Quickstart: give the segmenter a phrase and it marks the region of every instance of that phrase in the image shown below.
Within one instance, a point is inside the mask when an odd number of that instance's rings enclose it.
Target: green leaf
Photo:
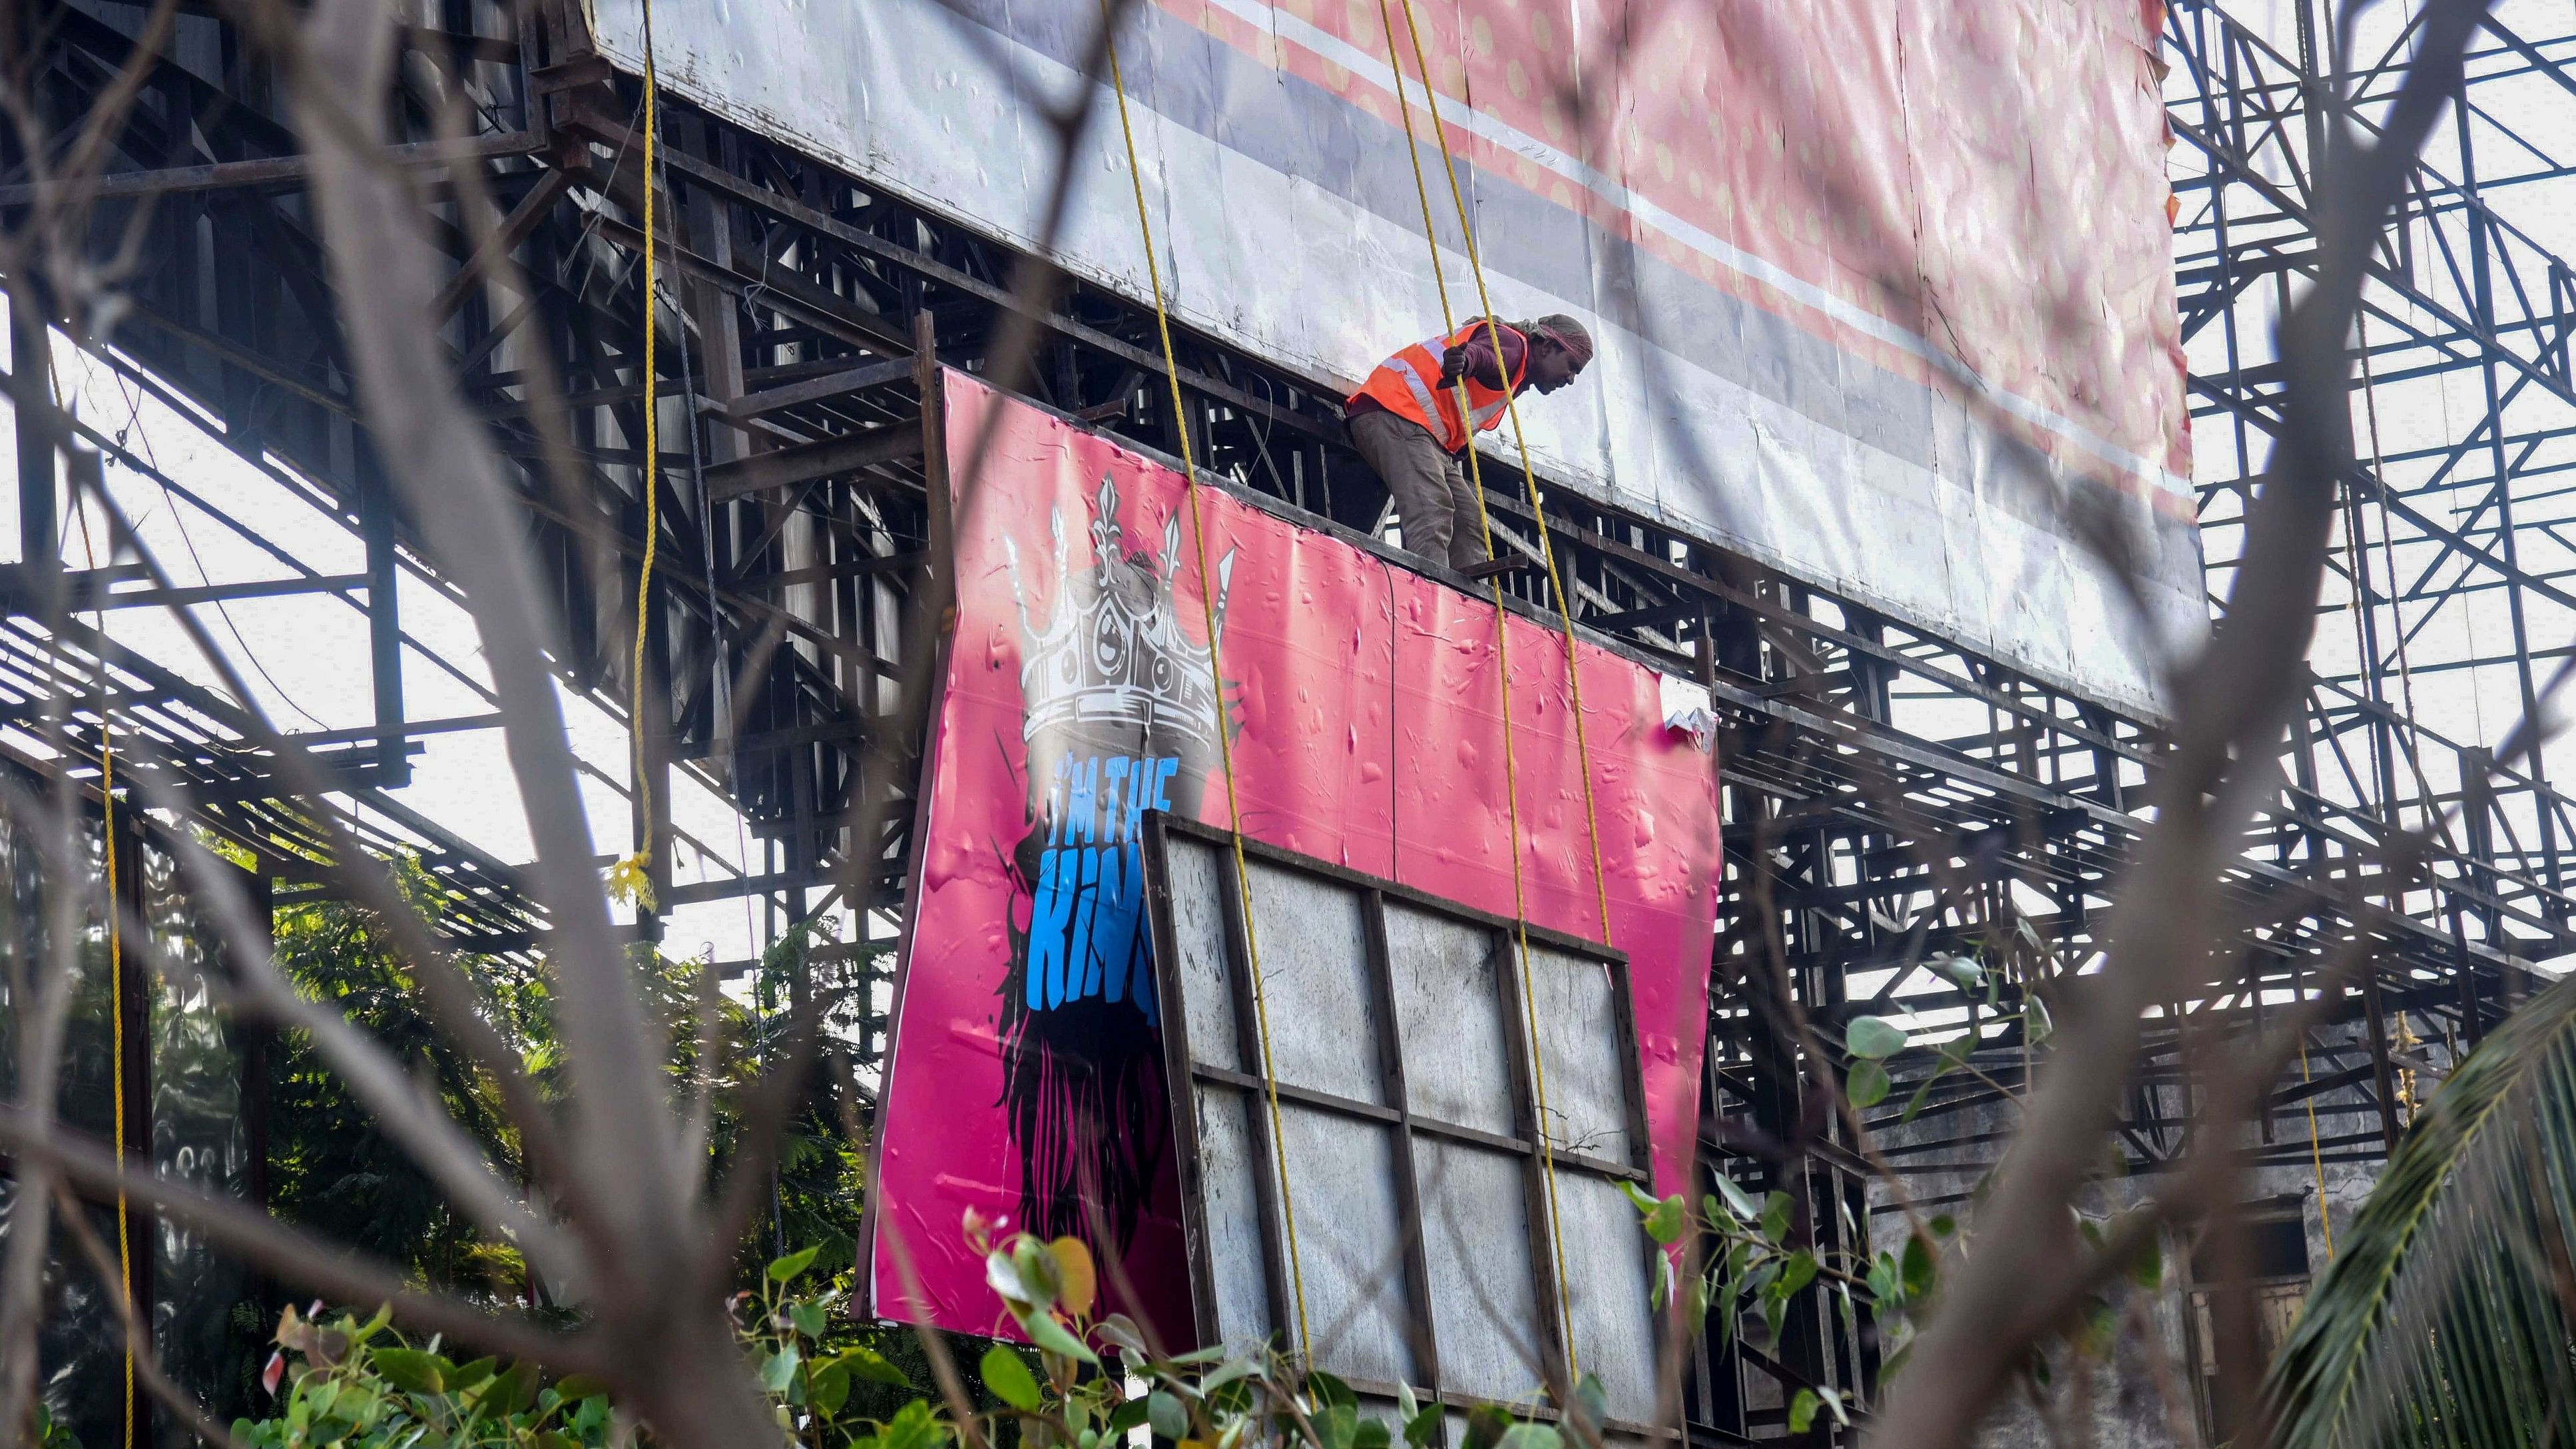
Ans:
[[[1407,1383],[1399,1381],[1396,1387],[1397,1406],[1400,1419],[1409,1422],[1419,1411],[1420,1405],[1412,1387]]]
[[[370,1361],[380,1376],[396,1388],[408,1393],[430,1395],[443,1393],[445,1386],[444,1373],[451,1366],[439,1355],[422,1351],[386,1346],[370,1350]]]
[[[1404,1424],[1403,1438],[1410,1449],[1423,1449],[1441,1425],[1443,1412],[1439,1405],[1433,1404],[1422,1408],[1407,1417]]]
[[[1255,1373],[1259,1365],[1249,1359],[1233,1359],[1222,1364],[1202,1378],[1198,1386],[1200,1392],[1204,1395],[1211,1395],[1224,1386]]]
[[[1311,1417],[1321,1449],[1352,1449],[1359,1423],[1356,1405],[1349,1403],[1327,1403]]]
[[[1009,1256],[1021,1282],[1032,1295],[1030,1301],[1037,1307],[1050,1307],[1059,1300],[1062,1288],[1057,1261],[1048,1244],[1033,1237],[1023,1236],[1013,1240]]]
[[[790,1346],[770,1355],[763,1363],[760,1374],[762,1385],[773,1393],[784,1392],[794,1380],[796,1372],[801,1362],[801,1356],[796,1348]]]
[[[843,1351],[838,1360],[856,1378],[900,1388],[911,1388],[909,1378],[902,1370],[875,1350],[862,1346],[854,1346]]]
[[[1033,1343],[1044,1350],[1097,1367],[1099,1361],[1096,1354],[1050,1313],[1037,1312],[1019,1321]]]
[[[1644,1218],[1644,1230],[1659,1244],[1669,1245],[1681,1238],[1686,1226],[1686,1210],[1683,1199],[1678,1193],[1654,1205]]]
[[[1760,1229],[1763,1236],[1775,1244],[1784,1239],[1791,1226],[1795,1203],[1790,1195],[1782,1191],[1773,1191],[1767,1196],[1760,1215]]]
[[[1943,1069],[1936,1067],[1935,1071],[1926,1077],[1916,1091],[1909,1099],[1900,1115],[1900,1123],[1911,1123],[1927,1103],[1933,1088],[1943,1073]]]
[[[1735,1217],[1746,1222],[1752,1222],[1761,1214],[1750,1197],[1735,1183],[1722,1173],[1715,1177],[1715,1185],[1719,1194]]]
[[[1150,1393],[1145,1401],[1145,1415],[1155,1434],[1163,1438],[1176,1441],[1189,1437],[1190,1423],[1188,1413],[1178,1398],[1166,1391],[1157,1390]]]
[[[1845,1090],[1851,1106],[1858,1110],[1866,1110],[1883,1102],[1891,1091],[1891,1080],[1884,1066],[1873,1060],[1862,1060],[1854,1064],[1846,1077]]]
[[[1819,1265],[1813,1253],[1806,1250],[1801,1250],[1788,1258],[1773,1291],[1783,1298],[1793,1296],[1808,1286],[1817,1276]]]
[[[1132,1321],[1124,1314],[1112,1313],[1103,1317],[1093,1328],[1094,1334],[1129,1358],[1133,1364],[1141,1364],[1150,1356],[1143,1338]]]
[[[1972,989],[1983,983],[1986,976],[1985,967],[1974,958],[1962,955],[1949,955],[1930,959],[1925,963],[1928,968],[1963,989]]]
[[[1855,1058],[1883,1058],[1904,1050],[1910,1040],[1904,1031],[1886,1018],[1874,1016],[1864,1016],[1853,1019],[1845,1028],[1844,1039],[1847,1051]]]
[[[1498,1443],[1497,1449],[1561,1449],[1563,1441],[1557,1429],[1552,1425],[1537,1423],[1517,1423],[1505,1432]]]
[[[1351,1449],[1391,1449],[1393,1433],[1384,1421],[1372,1418],[1360,1420],[1351,1439]]]
[[[460,1393],[478,1386],[492,1377],[498,1365],[497,1358],[487,1356],[460,1366],[444,1375],[449,1393]]]
[[[2267,1393],[2283,1449],[2407,1439],[2473,1445],[2541,1443],[2559,1431],[2549,1406],[2565,1397],[2572,1310],[2555,1284],[2571,1242],[2562,1206],[2576,1194],[2576,977],[2564,977],[2524,1001],[2457,1065],[2388,1159],[2372,1195],[2349,1224],[2336,1224],[2337,1255],[2316,1282],[2272,1368]]]
[[[875,1449],[938,1449],[949,1441],[948,1428],[935,1418],[927,1400],[916,1399],[904,1405],[876,1438]]]
[[[1598,1439],[1609,1418],[1609,1405],[1606,1390],[1597,1375],[1587,1372],[1577,1380],[1569,1419],[1579,1428],[1590,1428],[1593,1438]]]
[[[2033,1047],[2044,1045],[2053,1035],[2053,1022],[2044,1002],[2035,996],[2027,1000],[2024,1015],[2026,1041]]]
[[[1514,1422],[1508,1412],[1494,1405],[1482,1405],[1470,1410],[1462,1449],[1495,1449]]]
[[[1930,1232],[1937,1237],[1948,1238],[1957,1232],[1957,1219],[1951,1214],[1944,1213],[1935,1215],[1928,1220],[1927,1226]]]
[[[588,1375],[574,1374],[559,1381],[553,1386],[561,1399],[568,1403],[576,1403],[592,1398],[605,1396],[608,1392],[607,1384]]]
[[[1357,1396],[1342,1379],[1317,1369],[1308,1376],[1308,1389],[1315,1403],[1326,1406],[1347,1406],[1356,1408]]]
[[[1938,1268],[1936,1258],[1921,1236],[1908,1236],[1902,1252],[1902,1282],[1908,1299],[1921,1299],[1929,1294],[1936,1282]]]
[[[1000,1400],[1013,1408],[1028,1412],[1035,1412],[1043,1401],[1038,1385],[1028,1366],[1016,1351],[1005,1345],[996,1344],[987,1350],[980,1362],[980,1373],[985,1386]]]
[[[1896,1254],[1892,1251],[1883,1251],[1872,1260],[1866,1275],[1866,1280],[1874,1301],[1889,1304],[1898,1298],[1902,1291],[1901,1269]]]
[[[767,1269],[767,1277],[771,1282],[784,1284],[801,1275],[813,1263],[819,1252],[819,1247],[809,1247],[771,1261]]]
[[[850,1366],[845,1358],[837,1358],[827,1362],[809,1374],[808,1404],[827,1420],[836,1415],[846,1401],[851,1383]]]
[[[1804,1435],[1812,1429],[1821,1401],[1813,1390],[1802,1387],[1796,1391],[1788,1410],[1788,1428],[1793,1435]]]
[[[1106,1421],[1108,1429],[1114,1434],[1122,1435],[1147,1421],[1149,1410],[1149,1401],[1145,1397],[1123,1401],[1113,1410]]]
[[[788,1305],[788,1318],[797,1332],[808,1339],[821,1339],[828,1326],[827,1312],[822,1304],[808,1300],[799,1300]]]

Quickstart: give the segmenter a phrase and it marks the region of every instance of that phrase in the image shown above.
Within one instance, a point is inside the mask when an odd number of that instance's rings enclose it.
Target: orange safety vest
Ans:
[[[1462,346],[1486,331],[1487,323],[1480,317],[1447,336],[1437,335],[1402,348],[1379,365],[1354,397],[1370,396],[1389,411],[1421,423],[1450,452],[1462,451],[1470,440],[1469,424],[1460,420],[1458,388],[1439,385],[1446,350]],[[1464,379],[1473,430],[1491,430],[1498,426],[1510,397],[1525,382],[1530,351],[1524,336],[1523,360],[1506,389],[1489,388],[1470,374]],[[1519,330],[1501,326],[1500,331],[1519,338]]]

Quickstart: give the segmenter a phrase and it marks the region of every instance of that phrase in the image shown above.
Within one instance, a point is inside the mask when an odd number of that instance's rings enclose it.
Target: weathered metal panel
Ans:
[[[1278,1081],[1372,1103],[1384,1103],[1375,1003],[1370,985],[1361,896],[1354,890],[1256,861],[1251,865],[1253,918],[1265,997],[1273,1073]]]
[[[1597,339],[1597,362],[1572,392],[1522,407],[1533,456],[1570,483],[2112,703],[2153,712],[2163,701],[2152,637],[2186,640],[2205,625],[2167,221],[2166,138],[2150,30],[2132,0],[2001,0],[1965,7],[1827,0],[1716,7],[1673,0],[1529,0],[1491,14],[1446,4],[1417,6],[1495,308],[1507,318],[1572,313]],[[1378,12],[1292,0],[1155,0],[1137,9],[1119,48],[1165,293],[1178,319],[1319,379],[1355,383],[1392,349],[1438,330],[1443,316]],[[673,90],[897,194],[1024,246],[1036,242],[1055,169],[1051,115],[1073,95],[1096,8],[988,0],[872,0],[861,5],[665,4],[655,18],[658,73]],[[1094,119],[1072,157],[1073,193],[1055,256],[1071,272],[1142,301],[1150,291],[1119,126]],[[1451,296],[1474,296],[1427,116],[1415,116]],[[594,0],[601,49],[631,71],[643,64],[639,0]],[[2127,533],[2149,616],[2133,618],[2118,578],[2081,538],[2105,525]],[[2085,96],[2085,125],[2030,126],[2010,97]],[[1560,98],[1580,92],[1596,122],[1567,117]]]
[[[1549,1136],[1556,1148],[1628,1167],[1636,1161],[1630,1126],[1629,1052],[1619,1018],[1616,988],[1609,971],[1599,963],[1535,945],[1529,953],[1529,987],[1544,1075]]]
[[[1297,1265],[1301,1271],[1312,1362],[1344,1377],[1388,1382],[1420,1380],[1405,1328],[1408,1312],[1403,1270],[1407,1228],[1398,1202],[1392,1128],[1284,1103],[1279,1108],[1296,1228]]]
[[[1223,893],[1228,890],[1225,862],[1216,847],[1176,836],[1167,843],[1173,930],[1179,955],[1188,1035],[1197,1061],[1238,1070],[1250,1070],[1241,1052],[1235,993],[1231,990],[1226,942],[1227,930]]]
[[[1651,1423],[1656,1409],[1657,1338],[1650,1296],[1653,1246],[1640,1230],[1636,1210],[1613,1182],[1586,1173],[1560,1169],[1555,1184],[1569,1316],[1577,1360],[1584,1371],[1600,1375],[1614,1419]]]
[[[1276,1321],[1269,1298],[1259,1180],[1267,1169],[1261,1158],[1265,1138],[1253,1119],[1263,1108],[1259,1095],[1238,1089],[1200,1084],[1196,1092],[1206,1242],[1217,1296],[1216,1317],[1222,1342],[1240,1350],[1268,1341]]]
[[[1406,1062],[1409,1106],[1416,1115],[1506,1136],[1514,1131],[1508,1050],[1493,960],[1499,937],[1495,931],[1390,901],[1386,928],[1398,1025]]]
[[[1416,1137],[1415,1150],[1443,1388],[1506,1401],[1545,1381],[1544,1312],[1529,1247],[1531,1241],[1524,1194],[1525,1158],[1425,1136]]]

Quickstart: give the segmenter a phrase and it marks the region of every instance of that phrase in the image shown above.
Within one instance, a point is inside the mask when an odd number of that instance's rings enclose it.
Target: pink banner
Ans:
[[[879,1122],[872,1276],[879,1311],[985,1334],[1006,1324],[960,1229],[968,1210],[1049,1236],[1070,1232],[1092,1242],[1111,1300],[1178,1344],[1192,1324],[1136,840],[1142,812],[1160,808],[1222,826],[1228,817],[1216,730],[1229,727],[1242,827],[1249,836],[1502,915],[1515,912],[1493,606],[1204,486],[1208,600],[1180,474],[952,372],[945,375],[951,459],[962,458],[991,408],[1004,409],[979,488],[956,507],[957,615],[923,796],[919,864]],[[1718,854],[1715,766],[1687,735],[1665,728],[1659,675],[1605,648],[1577,647],[1611,944],[1629,956],[1658,1191],[1686,1189],[1696,1122]],[[1602,930],[1561,634],[1515,617],[1506,632],[1525,909],[1532,922],[1598,940]],[[1222,698],[1208,669],[1210,602]]]

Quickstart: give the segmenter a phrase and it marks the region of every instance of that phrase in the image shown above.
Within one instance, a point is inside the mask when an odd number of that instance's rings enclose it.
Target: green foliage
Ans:
[[[524,1289],[524,1270],[515,1253],[484,1244],[470,1222],[452,1212],[433,1182],[383,1133],[308,1036],[292,1031],[280,1034],[270,1052],[270,1196],[276,1213],[410,1269],[430,1282],[489,1298],[517,1299]],[[433,1027],[417,983],[363,910],[337,902],[285,907],[274,917],[277,965],[303,992],[328,1004],[412,1068],[460,1126],[504,1164],[516,1163],[518,1145],[497,1096],[481,1073]],[[543,991],[539,983],[497,965],[481,965],[482,984],[504,1036],[525,1043]],[[431,889],[416,863],[398,862],[398,879],[416,899]]]
[[[327,1323],[303,1318],[290,1306],[280,1323],[271,1381],[278,1393],[277,1410],[263,1421],[236,1420],[233,1436],[254,1449],[315,1449],[328,1444],[373,1449],[432,1443],[460,1449],[587,1449],[608,1443],[611,1414],[599,1386],[572,1378],[547,1384],[530,1364],[501,1365],[489,1357],[459,1362],[441,1353],[437,1339],[415,1349],[390,1330],[384,1310],[362,1323],[345,1314]]]
[[[2568,1347],[2576,1338],[2570,1223],[2576,1220],[2576,977],[2555,983],[2526,1003],[2462,1062],[2401,1142],[2360,1214],[2338,1237],[2339,1253],[2311,1292],[2291,1336],[2273,1362],[2267,1387],[2277,1446],[2286,1449],[2349,1443],[2404,1445],[2524,1445],[2563,1441],[2576,1376]]]

